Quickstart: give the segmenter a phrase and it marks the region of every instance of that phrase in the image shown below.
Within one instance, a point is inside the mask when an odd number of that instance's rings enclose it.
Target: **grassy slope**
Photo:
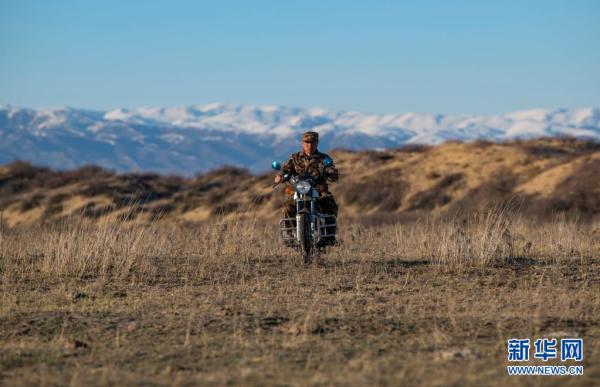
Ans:
[[[523,142],[496,144],[482,142],[466,144],[448,143],[437,147],[380,152],[332,152],[343,178],[331,187],[342,208],[342,215],[351,218],[359,214],[366,214],[376,220],[414,219],[425,214],[445,212],[469,213],[500,201],[514,200],[530,216],[547,217],[562,213],[579,216],[587,219],[598,217],[600,211],[600,144],[571,140],[543,139]],[[20,163],[0,169],[0,207],[4,221],[11,225],[36,223],[75,215],[93,219],[106,217],[113,219],[126,217],[144,222],[157,218],[184,221],[203,221],[219,216],[242,216],[272,219],[278,216],[283,197],[281,191],[271,189],[271,175],[253,176],[242,170],[226,168],[189,179],[151,175],[118,175],[92,167],[66,172],[54,172]]]

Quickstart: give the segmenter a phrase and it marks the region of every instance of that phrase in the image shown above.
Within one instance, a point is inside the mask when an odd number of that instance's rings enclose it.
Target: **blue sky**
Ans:
[[[207,1],[54,1],[0,0],[0,103],[31,107],[68,106],[101,109],[155,105],[173,106],[215,102],[269,104],[380,112],[498,113],[533,108],[600,106],[600,1],[375,1]]]

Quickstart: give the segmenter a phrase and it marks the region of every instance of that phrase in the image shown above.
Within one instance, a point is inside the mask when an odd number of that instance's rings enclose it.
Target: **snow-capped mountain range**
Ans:
[[[320,132],[321,140],[319,148],[324,151],[336,148],[359,150],[366,149],[395,148],[407,144],[436,144],[449,140],[467,141],[485,139],[493,141],[548,136],[570,136],[600,141],[600,108],[528,110],[499,115],[449,115],[416,113],[380,114],[271,106],[211,104],[185,107],[149,107],[100,111],[69,108],[41,109],[37,110],[0,105],[0,164],[17,159],[61,169],[93,164],[120,171],[150,171],[188,175],[226,165],[240,166],[258,172],[268,169],[272,159],[282,160],[299,148],[300,133],[309,130]]]

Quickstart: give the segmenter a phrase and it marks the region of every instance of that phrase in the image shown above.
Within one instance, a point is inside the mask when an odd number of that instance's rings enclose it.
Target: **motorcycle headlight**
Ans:
[[[310,190],[310,184],[307,182],[302,180],[295,184],[296,191],[300,194],[307,194]]]

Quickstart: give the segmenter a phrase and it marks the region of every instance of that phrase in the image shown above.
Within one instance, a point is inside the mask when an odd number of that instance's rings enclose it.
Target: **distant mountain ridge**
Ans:
[[[94,164],[119,171],[152,171],[163,173],[194,174],[226,165],[242,166],[256,172],[265,171],[273,159],[282,160],[299,147],[298,138],[305,130],[317,130],[321,136],[320,148],[325,151],[335,148],[355,150],[393,148],[409,144],[438,144],[448,140],[470,141],[480,139],[495,141],[563,136],[591,139],[600,142],[600,109],[596,108],[527,110],[498,115],[450,115],[415,113],[380,114],[273,106],[211,104],[185,107],[148,107],[102,111],[68,108],[42,109],[37,110],[0,105],[0,164],[19,159],[60,169],[72,168],[88,164]]]

